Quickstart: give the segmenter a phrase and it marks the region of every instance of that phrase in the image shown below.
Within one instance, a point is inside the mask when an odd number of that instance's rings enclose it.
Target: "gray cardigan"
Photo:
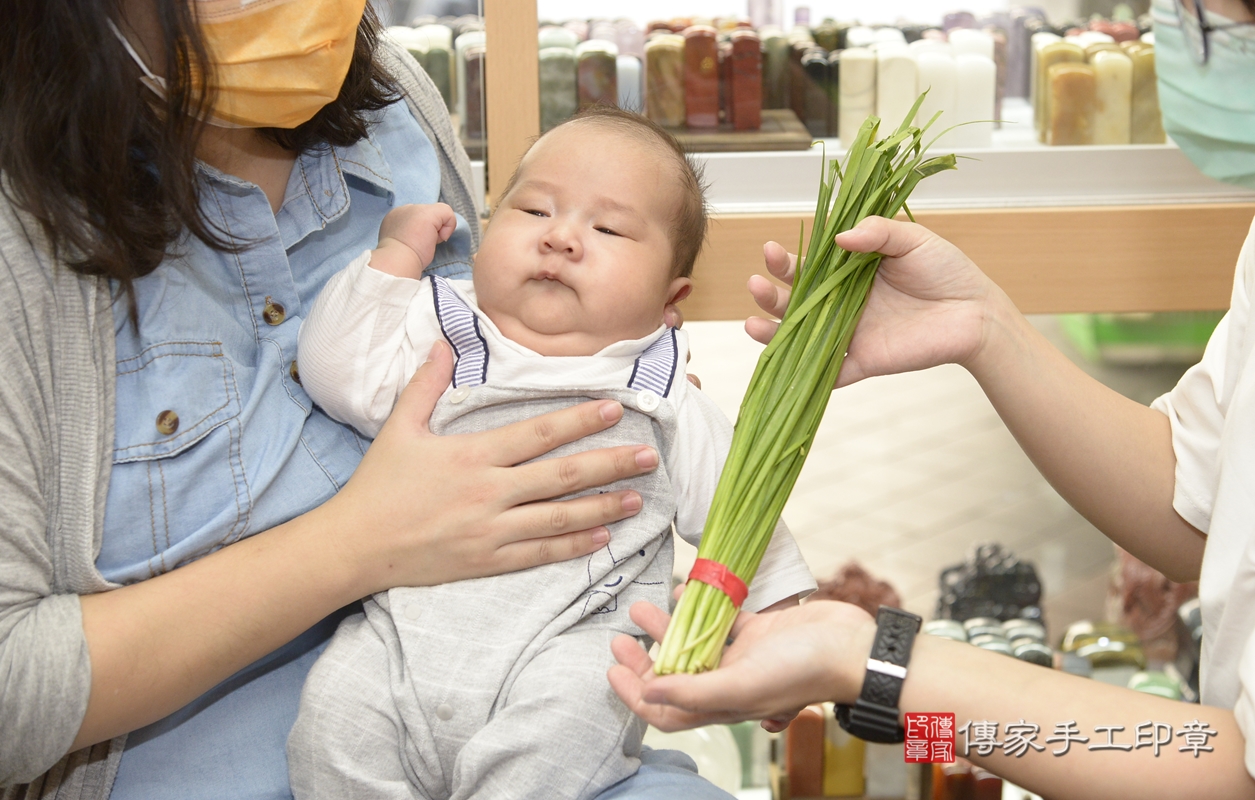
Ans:
[[[55,260],[38,223],[0,196],[0,721],[0,799],[95,800],[108,798],[126,739],[125,735],[67,755],[85,714],[90,691],[91,665],[82,625],[79,595],[115,589],[96,570],[114,442],[115,335],[108,281],[73,273]],[[479,227],[470,189],[470,165],[434,84],[404,49],[385,37],[379,54],[438,153],[441,171],[441,197],[470,223],[473,249],[479,248]]]

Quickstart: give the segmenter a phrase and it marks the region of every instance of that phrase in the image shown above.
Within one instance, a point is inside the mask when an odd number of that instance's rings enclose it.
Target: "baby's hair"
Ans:
[[[701,166],[697,164],[673,135],[647,117],[607,105],[593,105],[542,135],[536,141],[555,130],[571,124],[594,124],[628,135],[655,146],[674,163],[680,187],[680,203],[669,230],[673,251],[672,274],[677,277],[691,277],[696,259],[705,242],[708,219],[708,211],[705,196],[706,187]],[[502,199],[513,189],[520,175],[521,161],[501,195]]]

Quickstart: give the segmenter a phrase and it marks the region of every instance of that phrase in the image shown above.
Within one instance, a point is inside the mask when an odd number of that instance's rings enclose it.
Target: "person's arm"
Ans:
[[[420,279],[425,268],[431,264],[438,244],[447,241],[457,227],[457,218],[451,207],[443,203],[403,205],[390,210],[381,222],[377,246],[370,255],[373,269],[398,277]]]
[[[432,312],[431,282],[397,277],[373,269],[374,254],[366,251],[330,278],[310,308],[299,330],[298,351],[302,385],[313,401],[333,419],[353,427],[367,438],[376,438],[409,380],[441,333]]]
[[[404,205],[389,211],[381,224],[377,247],[358,256],[328,280],[307,313],[299,332],[298,350],[303,388],[331,418],[351,426],[368,438],[377,436],[405,386],[441,333],[434,311],[431,283],[421,280],[424,268],[431,262],[438,243],[448,239],[457,224],[451,207],[439,203],[427,205]]]
[[[1205,537],[1173,510],[1175,458],[1169,421],[1165,415],[1120,395],[1079,370],[1026,321],[1007,296],[957,248],[919,225],[871,217],[837,238],[838,244],[852,251],[885,253],[864,314],[856,330],[838,381],[840,387],[873,376],[922,369],[945,363],[959,363],[973,374],[1014,436],[1044,476],[1067,501],[1117,544],[1173,579],[1181,582],[1198,579]],[[788,292],[757,276],[749,285],[763,310],[779,317],[787,303]],[[792,258],[777,244],[765,247],[768,269],[783,280],[792,280]],[[766,342],[775,331],[774,322],[753,318],[745,326],[755,339]]]
[[[651,447],[629,446],[522,464],[559,445],[615,424],[623,410],[616,402],[593,402],[489,432],[460,436],[434,436],[426,423],[453,370],[449,347],[437,344],[347,485],[324,505],[283,525],[255,535],[160,577],[81,599],[83,625],[91,661],[91,696],[73,748],[108,739],[168,715],[233,673],[291,639],[330,612],[365,595],[399,585],[426,585],[504,572],[590,553],[609,539],[603,524],[635,514],[642,500],[635,492],[610,492],[558,503],[543,500],[654,469],[658,456]]]
[[[1020,786],[1043,795],[1074,800],[1127,798],[1249,798],[1255,795],[1255,784],[1244,765],[1245,741],[1231,711],[1168,700],[1051,670],[950,640],[920,634],[916,638],[899,704],[901,712],[953,712],[959,728],[969,721],[999,722],[997,741],[1005,741],[1004,726],[1022,721],[1041,727],[1034,742],[1045,751],[1030,750],[1021,757],[1007,756],[1000,748],[983,757],[972,751],[967,757]],[[699,675],[653,676],[651,659],[632,637],[618,637],[612,645],[620,664],[610,669],[611,684],[627,706],[649,723],[666,732],[714,723],[767,718],[813,702],[853,703],[860,692],[876,625],[863,610],[841,602],[819,601],[771,614],[742,613],[731,631],[733,640],[718,669]],[[1106,745],[1107,734],[1096,727],[1123,726],[1124,731],[1113,731],[1115,744],[1134,744],[1137,726],[1147,722],[1171,725],[1173,735],[1156,756],[1152,746],[1123,750],[1090,750],[1091,745]],[[653,638],[662,637],[669,619],[666,613],[644,602],[632,606],[631,615]],[[1194,756],[1178,733],[1196,719],[1216,734],[1204,737],[1210,750]],[[1045,742],[1056,734],[1056,725],[1072,721],[1087,743],[1074,741],[1064,755],[1055,756],[1063,742]],[[963,736],[958,734],[955,748],[962,754]]]

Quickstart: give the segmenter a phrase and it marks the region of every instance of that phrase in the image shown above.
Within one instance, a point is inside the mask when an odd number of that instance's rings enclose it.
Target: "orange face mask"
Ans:
[[[213,115],[207,122],[224,127],[263,127],[294,128],[312,118],[322,107],[336,99],[349,68],[366,0],[191,0],[212,67]],[[116,27],[114,31],[144,73],[144,84],[164,97],[165,80],[151,71]]]

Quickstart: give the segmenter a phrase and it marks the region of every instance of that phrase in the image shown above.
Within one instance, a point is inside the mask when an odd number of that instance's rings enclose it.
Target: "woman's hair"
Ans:
[[[152,0],[162,37],[167,92],[164,100],[143,86],[138,68],[109,29],[110,18],[121,23],[120,0],[0,0],[6,22],[0,26],[0,191],[38,220],[55,250],[77,272],[114,278],[128,295],[135,315],[132,281],[155,270],[184,229],[215,249],[233,251],[249,245],[231,240],[200,211],[195,151],[214,97],[196,88],[209,82],[193,79],[193,73],[208,75],[212,68],[189,0]],[[395,87],[374,56],[380,25],[369,5],[357,31],[355,50],[339,97],[295,129],[262,129],[262,134],[292,152],[328,145],[347,146],[365,137],[370,114],[397,99]]]
[[[672,273],[675,277],[691,277],[696,260],[705,242],[709,213],[705,195],[707,189],[702,168],[671,133],[645,116],[611,106],[598,104],[586,108],[533,141],[531,147],[544,136],[567,125],[596,125],[611,131],[632,137],[657,149],[661,163],[669,162],[680,191],[679,203],[673,214],[669,233],[673,250]],[[518,182],[522,166],[521,161],[500,196],[506,197]]]

